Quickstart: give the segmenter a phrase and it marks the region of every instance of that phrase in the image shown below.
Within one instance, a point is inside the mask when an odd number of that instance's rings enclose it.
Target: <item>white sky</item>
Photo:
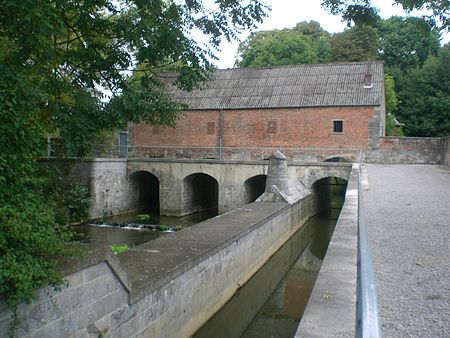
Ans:
[[[315,20],[319,22],[324,29],[331,33],[343,31],[347,24],[341,21],[341,17],[329,15],[326,11],[321,8],[321,0],[262,0],[272,7],[268,17],[264,20],[263,24],[259,25],[257,30],[268,30],[288,28],[294,27],[298,22]],[[216,54],[220,59],[214,63],[221,69],[233,67],[239,42],[229,43],[225,41],[221,46],[221,52]],[[379,9],[379,15],[385,19],[395,15],[401,16],[405,16],[403,9],[398,5],[393,5],[391,0],[372,0],[372,5]],[[450,34],[446,34],[443,38],[441,43],[449,42]],[[241,40],[245,39],[250,33],[250,31],[240,37]]]

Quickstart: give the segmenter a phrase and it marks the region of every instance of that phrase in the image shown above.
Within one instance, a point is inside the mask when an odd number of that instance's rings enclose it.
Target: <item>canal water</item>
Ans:
[[[100,220],[92,220],[82,224],[74,226],[75,240],[84,243],[88,243],[96,247],[102,247],[114,245],[126,245],[130,247],[136,246],[170,233],[203,221],[217,215],[217,210],[209,210],[181,217],[157,215],[144,212],[134,213],[125,215],[106,217]],[[146,214],[150,215],[150,219],[146,220],[142,220],[138,215]]]
[[[292,338],[301,319],[319,271],[338,218],[344,199],[346,185],[337,185],[333,188],[333,200],[330,208],[311,218],[242,288],[238,290],[231,300],[197,331],[193,338],[221,337],[226,338]]]

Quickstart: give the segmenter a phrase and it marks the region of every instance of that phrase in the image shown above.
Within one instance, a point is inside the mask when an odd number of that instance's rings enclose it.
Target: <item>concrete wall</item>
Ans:
[[[441,163],[444,146],[444,139],[440,138],[399,137],[381,137],[378,149],[369,150],[365,152],[365,161],[369,163],[410,164],[437,164]]]
[[[253,203],[191,227],[137,247],[126,253],[115,256],[105,251],[95,253],[80,261],[62,264],[68,273],[68,286],[60,292],[41,290],[38,300],[29,305],[21,304],[19,308],[19,319],[18,336],[25,337],[188,337],[204,324],[291,236],[301,228],[304,223],[315,211],[311,208],[313,198],[311,194],[292,206],[283,202]],[[6,336],[12,315],[2,300],[0,306],[0,336]]]

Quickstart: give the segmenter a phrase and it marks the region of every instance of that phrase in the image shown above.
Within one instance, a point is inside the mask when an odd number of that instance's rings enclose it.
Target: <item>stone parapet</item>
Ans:
[[[442,138],[405,137],[381,137],[379,143],[379,149],[365,151],[365,161],[369,163],[403,164],[438,164],[442,162],[442,157],[444,146],[444,139]]]

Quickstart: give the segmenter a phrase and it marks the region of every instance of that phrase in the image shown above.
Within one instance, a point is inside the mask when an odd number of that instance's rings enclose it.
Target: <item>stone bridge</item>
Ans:
[[[45,160],[48,165],[57,167],[59,172],[64,172],[68,180],[88,185],[90,189],[92,200],[89,216],[93,218],[130,212],[145,209],[167,215],[179,216],[210,208],[216,208],[219,214],[254,201],[263,193],[267,174],[268,161],[245,161],[190,159],[141,159],[97,158],[95,159],[51,159]],[[290,162],[288,165],[289,179],[298,180],[309,190],[315,182],[328,177],[335,177],[348,180],[351,169],[351,163],[335,162],[318,162],[312,163]]]
[[[179,159],[92,159],[77,163],[73,170],[79,180],[80,173],[90,185],[93,201],[90,213],[92,217],[116,214],[142,209],[152,209],[166,215],[183,215],[209,208],[217,208],[219,214],[254,201],[264,192],[265,182],[267,174],[268,161],[234,161]],[[292,162],[287,165],[290,179],[300,180],[303,185],[310,189],[315,182],[328,177],[335,177],[348,180],[351,169],[351,163],[330,162],[314,163],[300,163]]]

